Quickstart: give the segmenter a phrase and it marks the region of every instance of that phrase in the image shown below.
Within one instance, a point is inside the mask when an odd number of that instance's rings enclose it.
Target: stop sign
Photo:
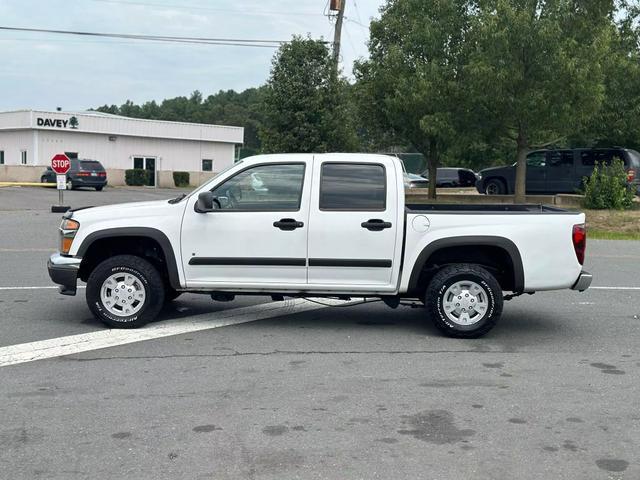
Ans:
[[[70,167],[70,161],[68,157],[64,154],[56,154],[51,161],[51,167],[53,171],[57,174],[61,175],[65,174],[69,171]]]

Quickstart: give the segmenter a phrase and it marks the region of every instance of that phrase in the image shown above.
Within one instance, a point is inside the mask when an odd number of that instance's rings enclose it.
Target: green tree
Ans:
[[[466,0],[388,0],[381,10],[381,18],[371,23],[369,49],[370,59],[356,63],[355,72],[357,80],[359,104],[373,131],[387,131],[397,138],[402,139],[426,157],[429,170],[429,177],[436,179],[436,170],[443,154],[452,143],[456,135],[461,86],[460,72],[465,60],[465,40],[468,28],[471,2]],[[436,198],[435,182],[430,182],[429,197]]]
[[[640,148],[640,82],[640,8],[636,3],[635,7],[624,2],[616,15],[617,23],[612,36],[611,50],[604,60],[603,67],[606,73],[604,81],[605,95],[601,108],[584,130],[572,143],[582,147],[586,142],[597,146],[606,146],[619,145],[631,148]]]
[[[292,41],[282,46],[273,58],[271,73],[264,92],[263,123],[259,133],[263,151],[267,153],[278,152],[314,152],[351,151],[357,148],[356,139],[346,95],[347,88],[346,81],[337,75],[331,54],[324,42],[295,36]]]
[[[242,126],[245,130],[245,148],[252,152],[258,152],[260,148],[260,143],[257,132],[261,125],[262,111],[262,94],[264,87],[259,88],[251,88],[239,93],[232,90],[219,92],[204,99],[200,91],[195,91],[188,97],[182,96],[164,100],[159,104],[154,100],[138,105],[129,100],[119,107],[115,105],[105,105],[96,109],[102,112],[138,118],[225,125]]]
[[[609,50],[614,7],[612,0],[479,0],[470,31],[469,44],[473,46],[465,72],[466,97],[477,124],[490,137],[507,138],[515,143],[517,167],[515,201],[521,203],[525,199],[526,157],[529,149],[555,143],[578,130],[590,120],[600,107],[604,94],[604,81],[603,62]]]

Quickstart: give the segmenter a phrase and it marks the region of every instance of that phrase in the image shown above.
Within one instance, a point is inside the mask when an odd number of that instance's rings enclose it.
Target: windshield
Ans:
[[[632,165],[630,166],[636,167],[640,167],[640,153],[634,150],[629,150],[627,151],[632,160]]]

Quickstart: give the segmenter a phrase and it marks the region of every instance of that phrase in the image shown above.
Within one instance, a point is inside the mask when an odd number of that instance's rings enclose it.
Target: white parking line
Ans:
[[[53,253],[57,251],[55,248],[0,248],[0,253],[23,253],[42,252]]]
[[[25,290],[31,290],[52,289],[57,289],[60,287],[58,286],[24,286],[22,287],[0,287],[0,291]],[[77,289],[82,289],[86,288],[86,286],[78,286]]]
[[[148,340],[234,325],[258,320],[299,313],[327,307],[302,299],[296,299],[282,302],[269,303],[198,315],[190,318],[159,322],[140,329],[132,330],[104,330],[3,347],[0,348],[0,367],[69,355]],[[346,302],[323,299],[322,303],[340,305]]]
[[[593,289],[594,290],[640,290],[640,287],[629,287],[619,286],[615,287],[605,286],[591,286],[593,287],[589,287],[589,290]]]

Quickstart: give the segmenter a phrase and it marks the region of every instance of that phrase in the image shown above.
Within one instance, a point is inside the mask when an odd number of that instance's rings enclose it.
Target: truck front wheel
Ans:
[[[425,296],[425,304],[429,314],[438,329],[448,336],[462,338],[476,338],[485,334],[496,324],[502,313],[503,303],[502,289],[493,275],[481,266],[470,264],[457,264],[444,267],[433,276],[427,288]]]
[[[493,178],[488,181],[485,186],[485,193],[488,195],[503,195],[507,193],[506,183],[501,180],[496,178]]]
[[[90,275],[87,281],[86,297],[89,308],[96,318],[113,328],[135,328],[140,327],[153,320],[158,314],[163,306],[165,291],[161,275],[153,265],[144,259],[136,256],[128,255],[118,255],[105,260],[96,267]]]

